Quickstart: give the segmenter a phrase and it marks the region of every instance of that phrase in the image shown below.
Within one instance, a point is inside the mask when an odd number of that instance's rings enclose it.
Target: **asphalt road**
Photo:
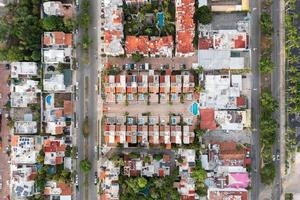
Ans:
[[[251,7],[251,13],[250,40],[250,44],[252,52],[251,53],[251,64],[253,76],[252,88],[253,88],[251,96],[252,118],[253,137],[252,138],[252,165],[251,180],[252,184],[251,197],[252,200],[258,200],[261,186],[260,175],[260,146],[259,119],[260,107],[259,103],[260,91],[260,76],[258,66],[260,55],[260,29],[259,22],[261,10],[260,5],[260,1],[256,0],[252,0],[250,5]]]
[[[285,174],[282,174],[282,170],[284,167],[284,152],[285,154],[284,145],[285,123],[285,80],[284,71],[285,65],[281,62],[285,59],[282,53],[282,41],[281,34],[285,34],[280,29],[282,24],[281,23],[281,18],[280,1],[273,1],[272,10],[272,18],[274,30],[273,38],[272,39],[273,43],[272,54],[272,60],[275,66],[273,71],[272,78],[272,94],[275,99],[279,102],[279,109],[277,114],[276,112],[274,116],[275,116],[279,124],[279,127],[277,135],[276,141],[273,147],[273,155],[280,151],[280,161],[276,160],[275,163],[276,171],[276,175],[273,186],[272,195],[272,199],[277,200],[281,199],[282,189],[282,176]]]
[[[89,0],[90,4],[89,10],[90,16],[89,37],[93,40],[89,48],[89,64],[83,63],[82,59],[83,53],[81,48],[77,46],[76,52],[76,56],[79,63],[79,69],[77,70],[76,77],[78,84],[78,89],[77,94],[79,99],[76,102],[76,113],[78,125],[77,132],[77,144],[79,153],[77,163],[77,171],[80,172],[79,162],[87,156],[88,160],[92,163],[92,168],[88,175],[88,184],[84,184],[84,175],[79,172],[79,188],[76,194],[76,199],[87,200],[86,197],[91,200],[96,200],[98,191],[97,186],[94,185],[95,173],[97,170],[97,157],[95,151],[95,146],[97,146],[98,136],[97,138],[98,128],[97,122],[98,120],[98,97],[97,93],[98,77],[98,68],[100,65],[98,59],[99,58],[98,51],[99,26],[100,10],[100,1]],[[89,122],[89,136],[87,140],[87,148],[85,145],[85,141],[82,134],[82,126],[85,116],[88,116]],[[77,39],[77,43],[81,41],[83,32],[80,28]],[[85,87],[88,87],[88,91],[85,95]],[[88,85],[85,84],[85,79],[88,79]]]

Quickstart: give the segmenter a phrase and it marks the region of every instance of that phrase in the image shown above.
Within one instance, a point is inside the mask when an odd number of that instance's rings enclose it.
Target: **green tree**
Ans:
[[[144,188],[147,184],[148,183],[147,179],[146,179],[143,177],[138,177],[137,181],[138,185],[140,188]]]
[[[88,173],[91,169],[91,165],[90,160],[89,162],[86,158],[85,160],[81,160],[80,163],[80,168],[84,173]]]
[[[16,47],[12,47],[8,49],[7,56],[7,60],[10,61],[22,61],[24,60],[24,56],[23,52],[18,48]]]
[[[71,156],[72,148],[70,145],[67,145],[65,151],[65,155],[66,157],[70,157]]]
[[[269,56],[263,56],[260,61],[259,63],[259,67],[260,71],[261,72],[265,74],[270,73],[273,71],[274,65],[274,64]]]
[[[133,54],[132,53],[132,58],[134,62],[138,62],[142,60],[144,56],[141,54],[137,52]]]
[[[273,181],[275,177],[276,173],[275,166],[273,162],[266,164],[261,170],[260,172],[262,184],[263,183],[267,185],[270,185]]]
[[[49,16],[45,17],[42,21],[42,26],[45,31],[62,31],[63,27],[64,29],[63,19],[62,17],[56,16]]]
[[[76,25],[76,23],[77,23],[75,19],[71,18],[65,18],[63,19],[64,27],[64,32],[71,32],[75,29]]]
[[[207,24],[211,23],[211,22],[213,18],[213,14],[211,10],[208,6],[202,6],[198,8],[197,9],[194,15],[194,19],[197,21],[202,24]]]
[[[260,20],[260,22],[262,33],[268,36],[271,36],[273,32],[272,20],[271,17],[270,13],[266,12],[262,12]]]
[[[263,113],[266,113],[268,115],[275,111],[278,107],[278,103],[276,101],[273,97],[270,91],[263,91],[261,94],[260,100],[260,104],[262,108]]]

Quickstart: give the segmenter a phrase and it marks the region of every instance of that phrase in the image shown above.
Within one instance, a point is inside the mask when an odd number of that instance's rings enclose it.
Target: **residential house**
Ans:
[[[173,39],[173,38],[170,34],[169,36],[159,37],[150,37],[149,43],[148,44],[149,54],[151,57],[155,57],[159,56],[164,57],[172,57],[173,53],[174,46]]]
[[[183,76],[182,74],[183,81],[182,88],[182,92],[184,96],[184,101],[191,101],[193,100],[193,96],[195,88],[194,76],[191,74],[184,74]]]
[[[139,75],[137,76],[138,92],[138,99],[137,97],[138,103],[147,103],[148,101],[148,76],[146,75]]]
[[[13,62],[10,64],[11,68],[11,78],[17,78],[15,79],[22,78],[31,78],[33,76],[38,76],[38,68],[37,63],[33,62]]]
[[[176,144],[182,144],[182,128],[180,124],[181,120],[181,117],[179,116],[171,116],[170,119],[170,125],[171,139],[171,143]]]
[[[249,11],[250,7],[249,2],[249,0],[245,0],[233,1],[228,2],[223,0],[212,0],[210,1],[211,5],[211,8],[213,12],[226,12],[226,13],[230,12]]]
[[[72,189],[71,185],[61,182],[51,181],[47,181],[46,184],[44,191],[44,195],[47,196],[49,196],[50,199],[54,199],[57,198],[65,200],[71,200],[72,198]]]
[[[185,125],[184,127],[183,125],[183,144],[190,144],[194,142],[195,136],[194,130],[193,126],[189,125]]]
[[[182,90],[181,75],[171,75],[171,97],[170,99],[172,103],[179,103],[180,101],[180,96],[182,91],[180,90]]]
[[[74,16],[75,14],[75,9],[73,5],[74,4],[65,4],[59,1],[48,1],[43,3],[43,10],[45,15],[48,16],[62,16],[70,18]]]
[[[14,124],[14,132],[15,134],[24,135],[31,135],[36,134],[38,129],[37,122],[35,121],[15,121]]]
[[[149,126],[148,127],[149,143],[152,145],[158,145],[159,143],[159,117],[157,116],[149,116],[148,123]]]
[[[160,104],[164,104],[169,102],[170,94],[170,75],[160,75],[159,78],[159,83],[160,81],[159,88],[159,100]]]
[[[127,75],[126,78],[126,86],[127,102],[130,104],[136,104],[137,102],[137,76],[135,75]]]
[[[137,144],[137,117],[129,116],[128,118],[127,116],[126,127],[126,143],[129,144]]]
[[[64,139],[57,139],[53,137],[50,137],[50,138],[44,141],[44,144],[43,149],[45,154],[44,163],[46,165],[59,165],[64,163],[64,159],[66,146],[65,143]]]
[[[104,127],[104,140],[107,145],[112,145],[120,142],[120,138],[118,142],[116,139],[116,125],[114,124],[105,124]]]
[[[115,87],[116,83],[115,85],[115,78],[117,78],[113,75],[108,75],[110,76],[105,76],[104,85],[104,90],[106,99],[104,100],[108,103],[114,103],[116,102]]]
[[[174,47],[173,40],[172,36],[156,37],[150,37],[150,40],[148,36],[128,36],[127,35],[125,44],[126,54],[128,56],[132,56],[132,54],[138,53],[144,55],[142,56],[148,57],[149,55],[152,57],[160,56],[165,57],[172,57],[172,52]]]
[[[129,158],[129,156],[125,155],[124,158],[125,163],[124,166],[124,175],[128,176],[129,177],[141,176],[152,177],[160,177],[169,176],[170,174],[170,158],[168,155],[164,155],[162,159],[158,160],[153,159],[151,155],[143,155],[151,157],[149,162],[145,162],[142,158]]]
[[[39,88],[39,83],[38,81],[23,79],[22,80],[14,81],[11,82],[10,89],[11,93],[10,100],[11,107],[16,108],[24,108],[28,107],[29,104],[34,104],[38,103],[38,101],[37,94],[41,92],[41,90]]]
[[[120,172],[120,168],[115,166],[112,161],[106,160],[102,165],[100,169],[100,188],[101,186],[103,192],[102,193],[100,196],[100,200],[119,200],[119,192],[120,188],[119,187],[118,180]]]
[[[177,187],[179,193],[181,197],[181,199],[195,199],[199,198],[196,192],[195,181],[191,176],[192,171],[196,164],[195,161],[196,155],[195,150],[191,149],[179,149],[178,152],[181,157],[183,159],[183,163],[179,163],[179,171],[180,181]]]
[[[147,147],[148,143],[148,116],[139,116],[138,119],[138,128],[137,137],[138,143],[140,143],[142,145],[146,145]]]
[[[126,99],[126,76],[124,75],[116,75],[115,78],[115,88],[116,102],[119,103],[124,103]]]
[[[104,2],[104,15],[105,16],[101,17],[103,22],[104,23],[102,27],[104,28],[102,39],[103,37],[104,42],[102,43],[101,50],[104,54],[112,56],[117,56],[122,55],[124,54],[124,50],[122,46],[122,41],[124,37],[123,30],[123,22],[122,18],[123,16],[123,12],[122,8],[123,2],[122,0],[109,0]]]
[[[12,164],[18,165],[25,164],[34,164],[36,163],[36,159],[38,155],[39,151],[39,149],[36,145],[36,140],[34,137],[24,136],[13,135],[11,139],[11,158]]]
[[[35,179],[38,174],[37,175],[37,170],[35,166],[27,166],[25,165],[21,166],[15,165],[11,165],[10,168],[10,197],[15,200],[27,199],[35,194]]]
[[[71,48],[56,49],[52,48],[44,48],[42,54],[43,52],[43,62],[46,63],[51,64],[66,63],[70,63],[71,57],[72,55]]]
[[[182,57],[192,56],[195,54],[195,50],[193,45],[193,41],[195,33],[195,26],[193,18],[195,10],[194,1],[195,0],[176,0],[175,2],[176,8],[176,12],[175,16],[176,20],[176,56],[184,56]]]
[[[148,83],[149,91],[149,102],[152,103],[158,103],[159,101],[159,75],[155,75],[154,72],[155,71],[149,71]]]
[[[43,47],[52,48],[71,48],[73,43],[73,36],[71,33],[57,32],[44,32],[43,39]]]
[[[224,189],[218,188],[209,188],[207,194],[207,198],[210,199],[219,200],[230,199],[247,200],[248,200],[248,191],[245,189],[227,188],[222,188]]]

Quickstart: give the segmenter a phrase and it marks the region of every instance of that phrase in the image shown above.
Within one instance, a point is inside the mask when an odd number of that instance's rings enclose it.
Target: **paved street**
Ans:
[[[98,59],[98,46],[99,46],[98,42],[100,27],[99,18],[100,20],[100,1],[93,1],[91,0],[89,10],[90,8],[90,18],[91,20],[89,28],[89,35],[93,42],[90,46],[89,51],[89,64],[84,64],[80,58],[82,58],[83,52],[79,46],[76,50],[76,56],[79,62],[79,69],[76,76],[79,87],[77,93],[79,99],[76,103],[76,114],[78,123],[77,134],[77,144],[79,153],[79,157],[77,161],[77,171],[80,172],[79,162],[85,158],[85,155],[92,164],[92,168],[88,176],[88,180],[86,185],[84,182],[84,177],[82,173],[79,173],[79,189],[76,198],[82,200],[87,200],[86,197],[91,200],[97,200],[97,188],[94,184],[94,172],[97,171],[97,157],[95,154],[94,147],[97,146],[97,133],[98,127],[97,123],[98,119],[97,117],[98,111],[97,92],[94,87],[98,84],[98,68],[100,65]],[[87,143],[87,147],[85,146],[84,139],[82,133],[82,126],[85,116],[88,116],[89,122],[89,130],[90,128],[89,137]],[[80,42],[83,33],[81,29],[79,29],[79,35],[76,42]],[[88,87],[88,94],[89,95],[85,96],[85,87]],[[87,79],[89,83],[85,84],[85,79]]]
[[[252,51],[251,60],[251,64],[253,76],[252,88],[257,89],[252,91],[251,99],[252,117],[252,126],[253,130],[252,145],[252,163],[251,184],[252,182],[251,199],[254,200],[258,200],[260,192],[261,187],[260,174],[260,141],[259,136],[260,138],[259,127],[259,118],[260,108],[259,104],[260,88],[260,76],[259,72],[258,65],[260,54],[260,29],[259,22],[261,10],[260,4],[261,2],[257,0],[252,0],[250,5],[251,7],[251,18],[250,39],[250,43]],[[257,48],[254,52],[253,48]]]
[[[272,55],[272,59],[275,65],[275,69],[273,70],[272,79],[272,93],[274,98],[278,101],[279,105],[279,111],[275,115],[279,124],[279,126],[276,143],[274,144],[273,151],[276,155],[276,151],[280,151],[280,161],[275,163],[276,169],[276,175],[273,187],[272,195],[272,199],[277,200],[281,199],[282,189],[282,181],[281,179],[284,174],[285,163],[285,157],[284,159],[285,151],[284,147],[285,123],[285,65],[284,58],[285,60],[284,51],[284,27],[284,23],[281,21],[284,14],[283,6],[282,6],[280,1],[273,1],[272,10],[272,18],[273,22],[274,32],[272,40],[273,42]]]
[[[7,102],[8,98],[8,94],[10,90],[8,84],[7,86],[7,82],[9,75],[9,70],[5,69],[5,65],[0,65],[0,109],[2,109],[2,123],[0,124],[1,128],[0,135],[2,139],[2,146],[0,149],[0,174],[2,177],[2,188],[0,191],[0,200],[2,200],[6,199],[6,196],[9,195],[9,187],[8,183],[10,176],[9,170],[10,165],[8,164],[8,160],[9,158],[5,150],[6,146],[10,145],[9,144],[8,140],[9,136],[9,130],[6,124],[7,122],[6,123],[5,113],[7,113],[7,110],[5,109],[5,105]]]

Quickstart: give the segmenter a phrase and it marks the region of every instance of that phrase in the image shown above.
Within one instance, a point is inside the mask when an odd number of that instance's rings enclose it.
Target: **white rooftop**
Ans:
[[[242,88],[242,75],[206,75],[205,78],[205,90],[200,93],[200,108],[204,108],[225,109],[237,109],[236,98],[240,96],[240,92]]]
[[[29,167],[23,166],[19,168],[15,165],[11,165],[11,180],[10,184],[11,188],[11,198],[14,199],[24,199],[33,195],[35,191],[34,190],[34,185],[35,181],[29,178],[31,174],[36,173],[36,169],[33,167]]]
[[[51,16],[51,15],[58,16],[63,16],[62,4],[60,1],[48,1],[43,3],[43,7],[45,14]]]
[[[64,49],[43,49],[43,59],[45,63],[64,63],[67,61],[65,60],[68,56],[70,59],[71,55],[71,48],[66,48]]]
[[[201,49],[199,50],[198,51],[198,60],[199,66],[202,66],[205,70],[222,69],[243,69],[245,66],[245,61],[244,57],[233,57],[230,50],[223,50],[205,49]]]
[[[64,75],[62,74],[48,74],[46,75],[50,77],[45,77],[43,81],[44,86],[44,90],[47,91],[65,91],[66,89],[65,85],[64,84]]]
[[[37,133],[37,122],[35,121],[17,121],[14,123],[15,133],[18,134],[33,134]]]
[[[37,74],[37,63],[33,62],[13,62],[9,65],[11,65],[11,78],[18,78],[20,74],[21,75],[36,76]]]
[[[26,107],[29,105],[27,104],[36,103],[37,97],[37,93],[41,92],[41,91],[38,87],[38,81],[29,80],[25,80],[19,84],[11,84],[10,91],[11,89],[11,106],[14,107]]]
[[[12,163],[19,164],[32,164],[36,163],[36,158],[38,154],[38,150],[35,149],[35,140],[33,137],[19,136],[13,136],[15,137],[11,140],[16,144],[12,144],[12,153],[11,155],[12,159]]]

